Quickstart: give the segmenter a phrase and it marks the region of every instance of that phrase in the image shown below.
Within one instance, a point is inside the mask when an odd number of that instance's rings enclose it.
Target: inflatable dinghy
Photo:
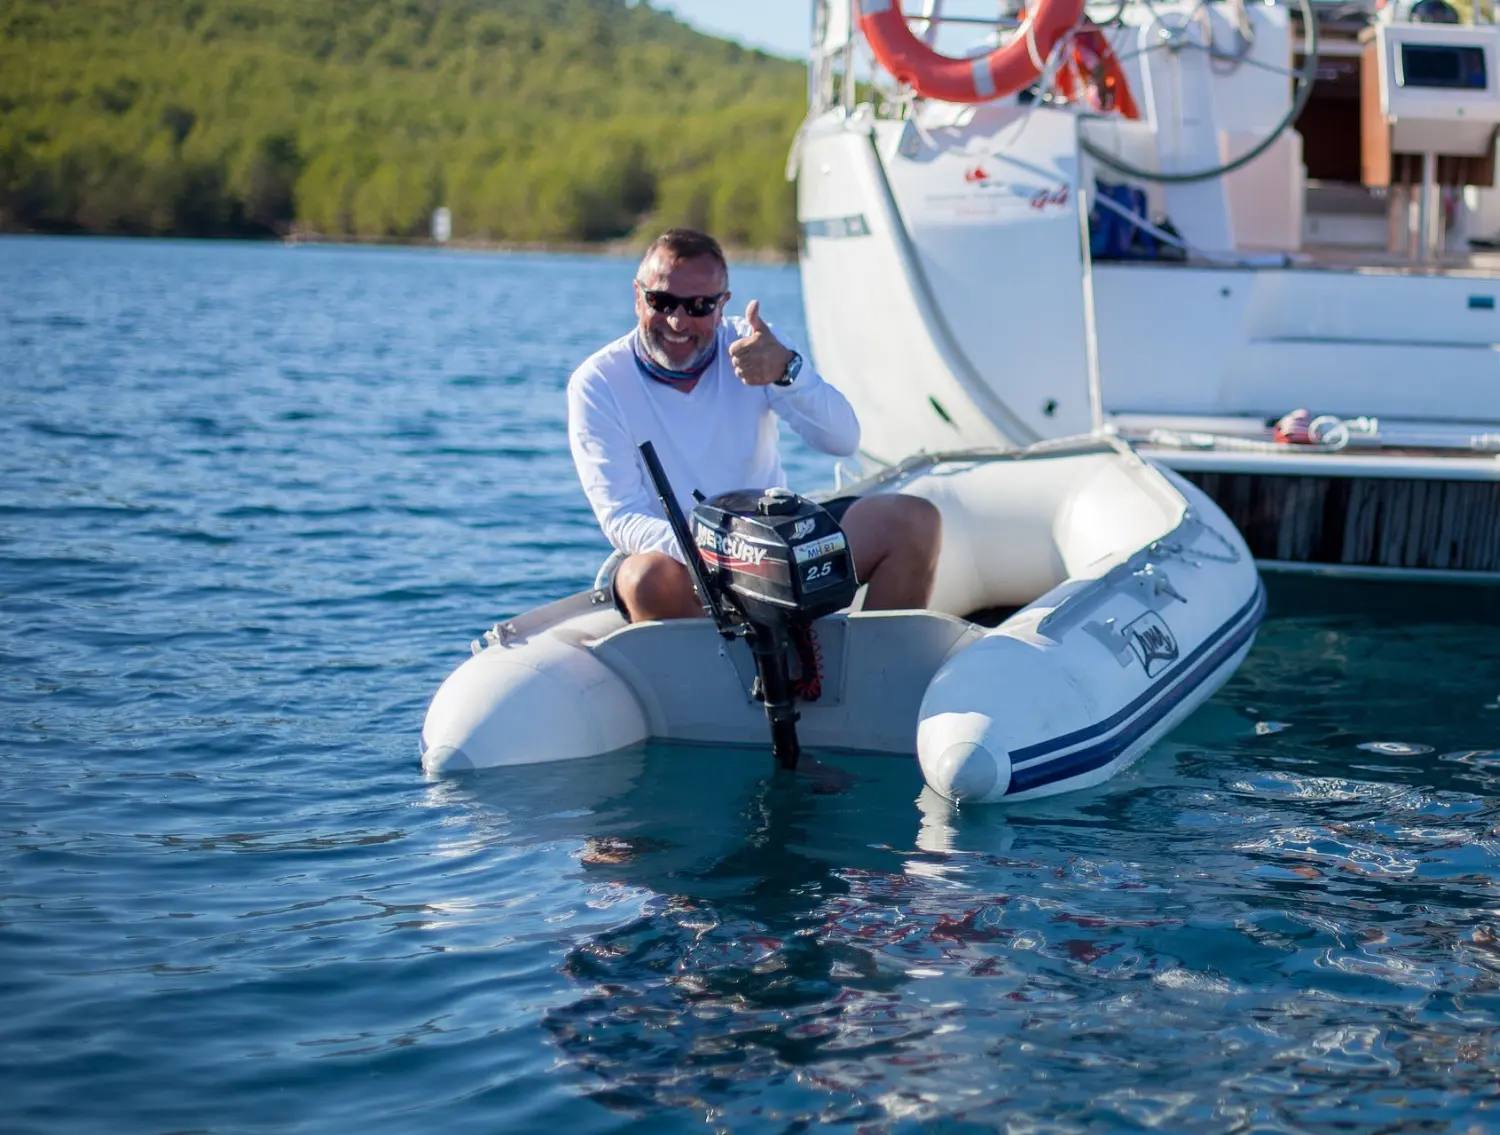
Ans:
[[[1266,601],[1246,543],[1199,489],[1110,439],[1088,438],[1001,452],[971,451],[918,457],[845,489],[843,495],[907,493],[929,499],[942,513],[942,542],[932,602],[925,611],[821,613],[831,601],[845,607],[855,583],[801,596],[818,616],[792,648],[778,638],[775,651],[718,617],[626,624],[606,585],[499,623],[436,692],[422,731],[422,762],[428,774],[588,757],[655,740],[767,747],[767,716],[808,747],[917,756],[926,781],[938,794],[961,803],[1023,800],[1098,785],[1126,766],[1215,692],[1249,651]],[[809,508],[785,516],[784,536],[804,542],[780,548],[795,577],[838,574],[842,538],[826,512]],[[754,526],[722,534],[704,527],[702,504],[694,513],[698,553],[714,572],[776,561],[773,537],[757,552]],[[763,672],[772,653],[799,671],[786,694]],[[741,493],[762,512],[778,512],[782,503]]]

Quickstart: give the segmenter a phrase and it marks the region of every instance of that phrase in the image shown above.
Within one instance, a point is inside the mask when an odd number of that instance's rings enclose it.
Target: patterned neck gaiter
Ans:
[[[672,370],[657,363],[647,355],[640,340],[640,334],[638,330],[632,337],[631,344],[635,359],[640,370],[648,377],[656,381],[672,386],[682,386],[693,382],[701,377],[716,360],[719,343],[717,333],[710,349],[693,368],[683,371]]]

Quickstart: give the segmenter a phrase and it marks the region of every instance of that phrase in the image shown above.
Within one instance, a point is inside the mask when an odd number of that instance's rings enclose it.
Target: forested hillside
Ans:
[[[606,240],[667,222],[709,227],[734,246],[790,248],[796,243],[792,194],[782,175],[786,151],[804,107],[801,67],[698,34],[645,3],[619,0],[6,0],[0,7],[0,226],[13,229],[213,235],[270,234],[296,226],[332,236],[397,237],[422,234],[435,205],[452,209],[455,236],[494,241],[557,242]]]

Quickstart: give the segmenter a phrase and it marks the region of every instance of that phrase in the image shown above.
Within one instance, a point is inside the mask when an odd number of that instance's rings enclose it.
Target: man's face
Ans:
[[[642,344],[649,357],[659,365],[672,370],[688,370],[701,361],[711,348],[727,296],[725,275],[715,259],[705,256],[680,261],[658,253],[642,265],[635,282],[635,304]],[[689,315],[684,305],[675,305],[667,313],[654,310],[644,294],[647,290],[666,293],[684,299],[724,294],[708,313],[697,317]]]

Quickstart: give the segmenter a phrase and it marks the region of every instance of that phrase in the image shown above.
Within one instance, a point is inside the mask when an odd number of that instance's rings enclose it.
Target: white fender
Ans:
[[[423,730],[423,769],[430,774],[499,765],[519,765],[602,754],[643,742],[649,734],[645,713],[626,683],[588,650],[540,634],[519,647],[487,649],[467,660],[443,683],[432,701]],[[469,754],[484,754],[477,762]]]

